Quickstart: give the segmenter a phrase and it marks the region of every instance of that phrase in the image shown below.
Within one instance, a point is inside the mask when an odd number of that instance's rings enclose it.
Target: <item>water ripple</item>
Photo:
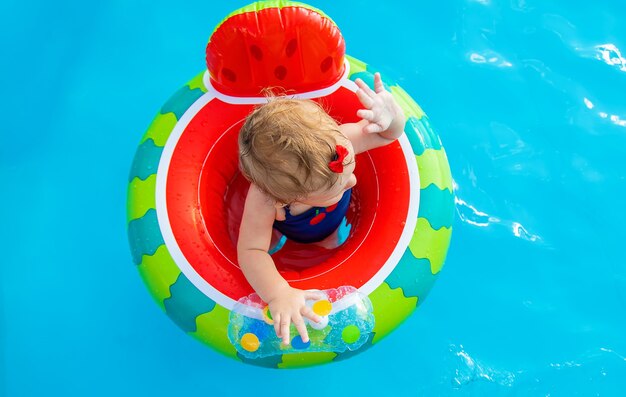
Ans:
[[[500,225],[510,230],[515,237],[531,242],[543,242],[542,238],[537,234],[529,232],[526,227],[519,222],[511,220],[506,220],[489,214],[483,211],[478,209],[473,205],[460,198],[457,193],[455,196],[455,201],[457,213],[461,221],[470,225],[480,227],[488,227],[492,225]]]
[[[500,54],[495,51],[491,50],[484,50],[482,51],[476,51],[470,52],[469,56],[469,60],[474,63],[479,64],[485,64],[490,66],[501,67],[511,67],[514,65]]]
[[[598,106],[588,98],[584,96],[583,103],[587,109],[593,111],[599,117],[602,119],[607,120],[619,127],[626,127],[626,118],[616,114],[610,114],[606,111],[602,110],[598,110]]]
[[[618,353],[611,349],[602,347],[602,348],[599,349],[600,351],[612,354],[616,356],[622,360],[622,361],[626,362],[626,358],[625,356]]]
[[[622,376],[626,359],[623,355],[608,348],[600,348],[591,350],[576,357],[554,362],[550,362],[541,367],[511,370],[500,368],[481,361],[467,352],[462,345],[451,345],[449,350],[454,361],[448,365],[454,372],[448,376],[444,376],[442,380],[451,385],[453,389],[463,394],[473,391],[484,390],[486,385],[491,385],[519,391],[524,395],[550,395],[556,390],[563,391],[562,395],[588,395],[579,393],[593,383],[595,393],[590,395],[618,395],[613,393],[617,390],[623,389],[624,381]],[[502,390],[497,394],[503,394]],[[488,389],[492,391],[499,389]],[[490,395],[484,393],[480,395]]]
[[[451,345],[450,350],[458,360],[455,370],[454,375],[450,380],[454,388],[458,389],[478,381],[483,381],[496,384],[501,386],[510,387],[515,383],[516,375],[512,372],[506,370],[496,369],[471,357],[464,349],[462,345],[459,346]]]
[[[598,45],[594,47],[596,51],[595,58],[604,62],[608,65],[616,67],[621,71],[626,72],[626,59],[623,58],[620,51],[618,47],[610,43]]]

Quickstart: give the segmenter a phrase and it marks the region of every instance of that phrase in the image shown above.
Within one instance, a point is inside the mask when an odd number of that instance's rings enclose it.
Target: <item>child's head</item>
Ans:
[[[315,102],[308,100],[289,99],[285,97],[270,98],[268,103],[258,107],[248,116],[239,134],[239,145],[240,167],[245,177],[280,204],[286,204],[311,198],[317,202],[340,190],[336,185],[345,183],[341,179],[355,179],[352,173],[355,167],[349,166],[341,173],[335,173],[328,164],[337,157],[336,145],[342,145],[348,148],[350,152],[342,164],[347,165],[354,162],[354,153],[348,139],[339,132],[338,124]]]

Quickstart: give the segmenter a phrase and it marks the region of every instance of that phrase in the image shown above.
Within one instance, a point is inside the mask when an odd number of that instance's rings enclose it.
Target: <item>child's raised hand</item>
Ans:
[[[272,316],[277,337],[282,338],[282,343],[286,345],[290,344],[290,324],[293,322],[304,343],[308,342],[309,338],[304,318],[306,318],[317,323],[322,321],[321,317],[315,314],[305,303],[307,299],[314,300],[323,299],[323,296],[319,293],[301,290],[290,287],[286,287],[275,296],[271,301],[267,302]]]
[[[355,82],[359,89],[355,92],[365,109],[357,110],[357,116],[369,122],[363,129],[366,133],[379,133],[387,130],[390,126],[392,122],[402,111],[393,97],[384,87],[379,73],[375,73],[374,78],[374,91],[362,80],[357,78]]]

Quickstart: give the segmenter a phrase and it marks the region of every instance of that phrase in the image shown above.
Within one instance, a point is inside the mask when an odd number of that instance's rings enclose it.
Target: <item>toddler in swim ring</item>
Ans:
[[[317,293],[292,288],[278,272],[269,252],[274,229],[295,241],[328,246],[347,211],[351,189],[357,182],[354,172],[356,154],[391,143],[403,134],[405,119],[403,112],[390,93],[385,90],[378,72],[374,79],[374,91],[357,78],[357,95],[364,108],[357,111],[360,122],[339,125],[314,101],[278,97],[255,109],[247,118],[239,134],[240,170],[251,183],[246,199],[237,245],[238,261],[244,276],[257,293],[269,306],[277,336],[286,344],[290,342],[289,328],[292,321],[305,344],[309,340],[304,318],[320,323],[321,318],[305,305],[306,299],[320,299]]]

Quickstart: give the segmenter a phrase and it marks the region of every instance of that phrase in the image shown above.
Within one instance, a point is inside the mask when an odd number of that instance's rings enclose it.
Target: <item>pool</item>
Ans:
[[[1,77],[3,86],[0,173],[3,182],[1,239],[4,258],[0,267],[0,395],[15,396],[185,395],[192,394],[243,396],[265,391],[313,396],[326,392],[353,395],[624,395],[626,388],[626,266],[621,243],[624,239],[626,180],[626,48],[625,7],[617,0],[572,5],[566,1],[515,0],[427,2],[398,1],[393,4],[310,1],[334,19],[346,38],[348,53],[390,72],[422,106],[443,138],[455,180],[457,213],[448,261],[429,297],[410,319],[374,348],[349,360],[299,371],[276,371],[242,365],[207,348],[180,331],[152,301],[132,263],[126,235],[125,212],[128,171],[139,139],[159,107],[175,90],[203,68],[204,45],[214,26],[233,10],[249,2],[190,2],[176,9],[166,1],[89,3],[70,1],[61,4],[8,2],[0,7],[5,44]]]

